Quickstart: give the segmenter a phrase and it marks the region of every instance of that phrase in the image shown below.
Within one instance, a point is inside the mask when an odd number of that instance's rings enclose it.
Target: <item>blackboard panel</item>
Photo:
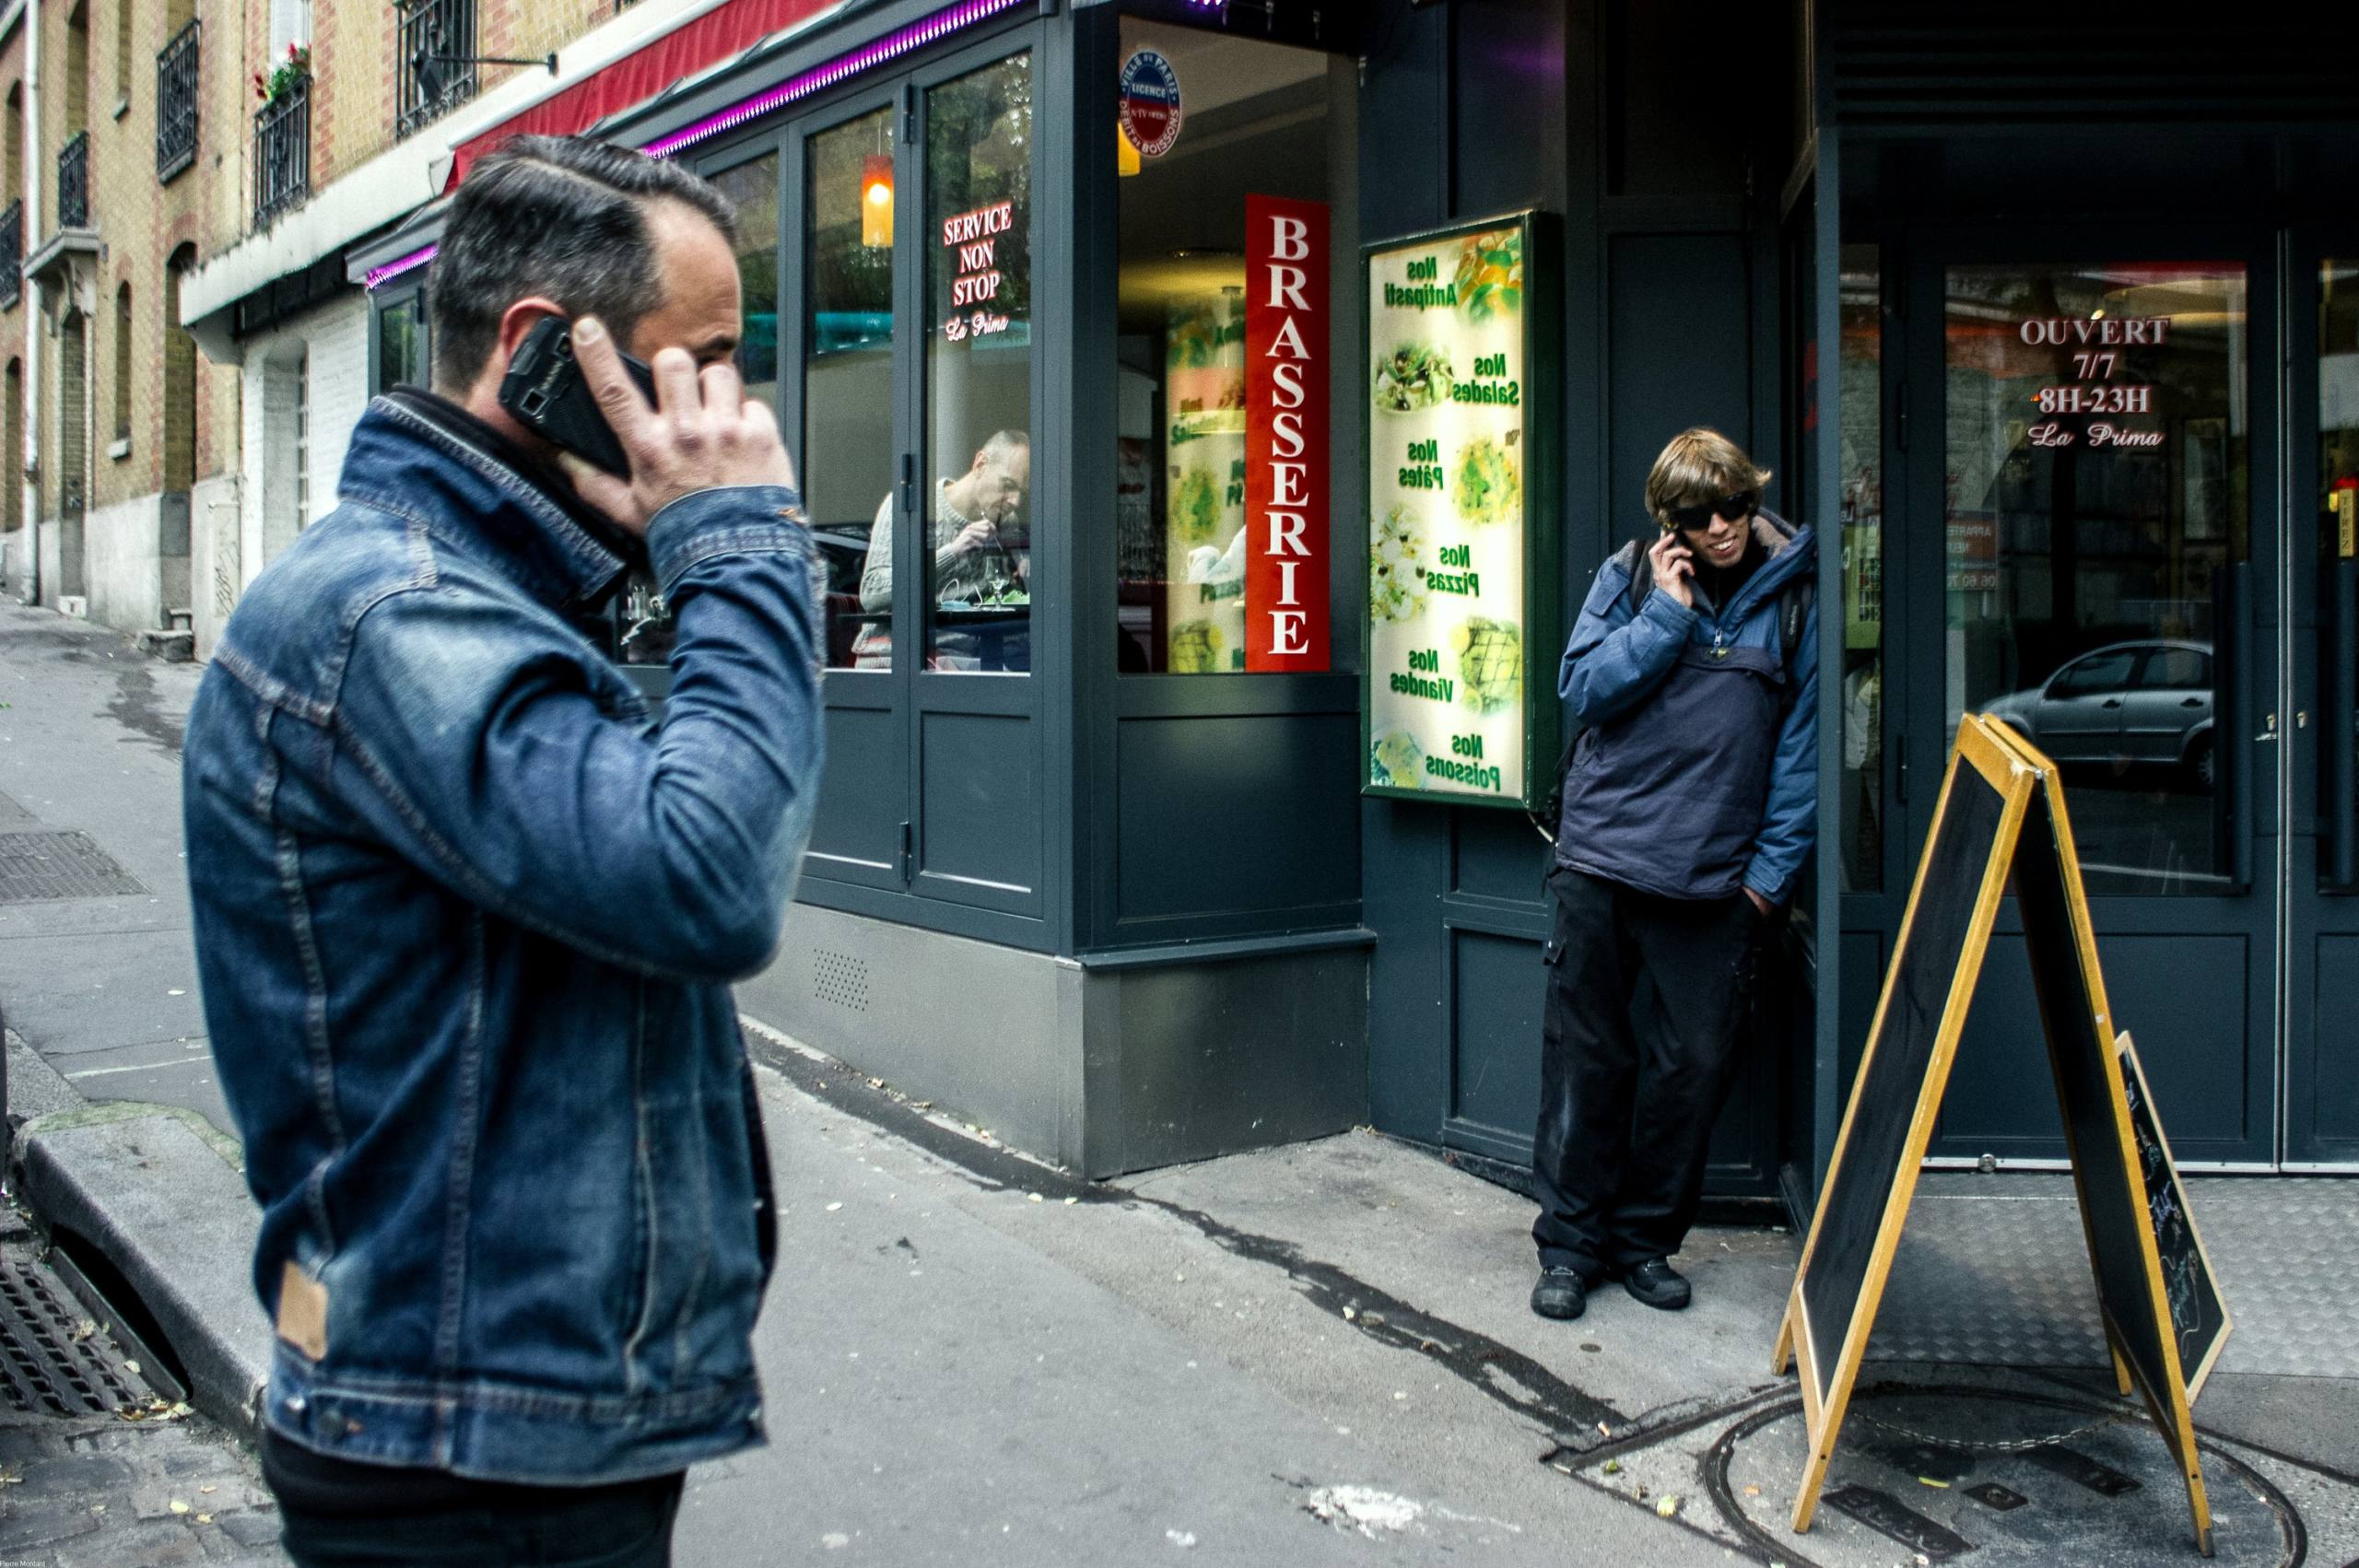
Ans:
[[[1845,1137],[1827,1176],[1800,1289],[1812,1354],[1806,1357],[1823,1407],[1831,1402],[1843,1362],[1843,1348],[1868,1279],[1879,1231],[1903,1177],[1908,1140],[1937,1047],[1944,1014],[1967,951],[1985,877],[2005,821],[2007,800],[1998,788],[1972,766],[1954,762],[1931,846],[1921,866],[1909,918],[1886,983],[1887,997],[1847,1116]]]
[[[2166,1402],[2180,1385],[2179,1367],[2158,1321],[2144,1236],[2148,1227],[2142,1184],[2129,1164],[2112,1073],[2114,1045],[2106,1000],[2091,991],[2090,966],[2083,963],[2048,797],[2043,790],[2029,802],[2016,860],[2014,884],[2032,963],[2035,990],[2048,1036],[2102,1307],[2114,1331],[2117,1345],[2154,1398]]]
[[[2192,1403],[2224,1342],[2230,1324],[2157,1118],[2151,1094],[2130,1037],[2126,1032],[2118,1037],[2124,1085],[2147,1209],[2155,1232],[2164,1284],[2180,1366],[2187,1378],[2189,1401]]]

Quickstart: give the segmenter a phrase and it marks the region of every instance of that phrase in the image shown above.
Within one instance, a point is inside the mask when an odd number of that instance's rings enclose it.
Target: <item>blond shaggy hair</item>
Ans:
[[[1672,508],[1708,503],[1738,492],[1762,490],[1772,478],[1771,471],[1756,465],[1738,445],[1711,427],[1696,427],[1674,436],[1659,455],[1646,483],[1647,508],[1662,528],[1672,528],[1669,513]]]

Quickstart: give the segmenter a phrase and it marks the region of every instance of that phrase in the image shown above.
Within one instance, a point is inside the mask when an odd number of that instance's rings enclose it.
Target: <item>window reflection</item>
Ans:
[[[1883,638],[1881,296],[1880,252],[1874,245],[1846,245],[1839,257],[1841,457],[1839,486],[1845,640],[1841,696],[1843,735],[1840,864],[1846,891],[1872,892],[1882,889],[1882,707]]]
[[[736,206],[738,234],[735,248],[741,283],[743,321],[736,365],[748,394],[778,410],[779,206],[778,156],[774,151],[714,175],[711,181]]]
[[[1146,157],[1123,140],[1107,155],[1120,157],[1117,495],[1119,668],[1125,673],[1229,673],[1246,670],[1247,200],[1250,195],[1330,200],[1330,60],[1320,53],[1124,18],[1122,53],[1150,48],[1170,60],[1183,82],[1226,71],[1250,76],[1252,94],[1226,93],[1203,111],[1191,102],[1178,139],[1162,156]]]
[[[2319,479],[2321,489],[2318,555],[2323,604],[2319,617],[2325,693],[2359,693],[2359,579],[2351,565],[2359,555],[2359,261],[2334,258],[2322,264],[2320,279],[2319,348]],[[2359,790],[2359,713],[2352,715],[2349,750],[2341,757],[2320,746],[2319,798],[2324,807],[2343,818],[2332,829],[2338,836],[2350,834],[2353,790]],[[2343,871],[2329,865],[2323,881],[2342,886]],[[2352,850],[2341,845],[2337,852],[2347,858]]]
[[[894,231],[890,216],[891,110],[882,109],[813,136],[807,145],[808,314],[805,320],[803,481],[806,511],[827,564],[827,664],[832,668],[889,669],[892,661],[891,544]],[[868,213],[871,177],[879,168],[886,178],[882,222]],[[872,564],[872,543],[882,543],[881,561]]]
[[[2015,725],[2060,765],[2074,786],[2074,828],[2091,892],[2142,895],[2214,895],[2225,889],[2212,730],[2218,656],[2213,595],[2246,548],[2248,338],[2245,269],[2225,263],[2122,263],[2087,266],[1976,266],[1949,271],[1946,305],[1948,714],[1953,726],[1966,709],[1989,710]]]
[[[926,577],[933,602],[930,668],[952,671],[1024,673],[1031,668],[1030,379],[1031,82],[1029,54],[1020,54],[939,87],[927,93],[927,260],[926,474],[919,501],[924,520]],[[879,552],[872,546],[863,603],[891,600],[890,573],[874,581]]]
[[[426,332],[423,293],[418,293],[381,310],[377,322],[379,350],[376,392],[381,393],[397,385],[427,386],[428,379],[426,353]]]

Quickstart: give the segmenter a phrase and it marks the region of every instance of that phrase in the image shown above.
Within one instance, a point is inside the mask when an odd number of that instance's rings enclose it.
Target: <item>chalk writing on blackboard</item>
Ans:
[[[2180,1183],[2159,1129],[2159,1120],[2130,1036],[2117,1036],[2122,1079],[2148,1211],[2157,1246],[2162,1276],[2181,1365],[2192,1398],[2229,1324],[2190,1217]]]

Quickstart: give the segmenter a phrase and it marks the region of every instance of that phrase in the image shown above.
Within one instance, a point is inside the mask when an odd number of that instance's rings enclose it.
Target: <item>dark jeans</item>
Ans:
[[[1542,1092],[1532,1163],[1540,1212],[1532,1230],[1543,1267],[1572,1267],[1589,1281],[1678,1251],[1698,1207],[1710,1130],[1725,1100],[1767,922],[1742,892],[1725,900],[1690,901],[1659,897],[1559,867],[1549,879],[1555,905],[1543,1019]],[[1652,980],[1649,1024],[1643,1041],[1632,1020],[1640,978]]]
[[[674,1476],[665,1485],[590,1489],[578,1498],[492,1507],[312,1515],[282,1508],[284,1547],[298,1568],[668,1568],[683,1477]]]

